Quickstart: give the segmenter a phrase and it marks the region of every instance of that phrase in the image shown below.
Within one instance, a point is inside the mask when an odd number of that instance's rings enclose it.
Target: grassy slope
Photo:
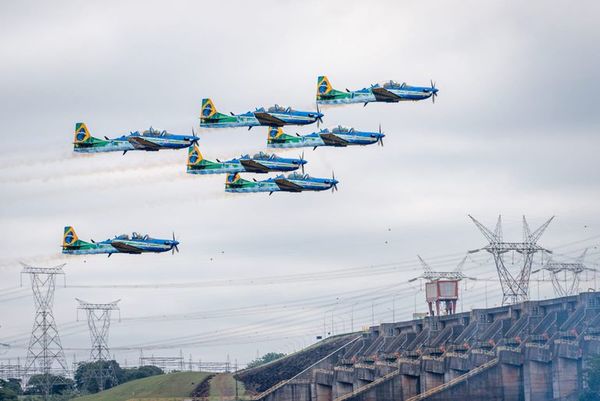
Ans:
[[[155,376],[128,382],[100,393],[76,398],[77,401],[123,401],[142,398],[151,399],[158,399],[162,398],[177,399],[188,397],[195,388],[209,373],[200,372],[180,372]]]
[[[223,373],[222,374],[218,374],[211,380],[210,384],[209,401],[226,401],[235,400],[236,390],[236,382],[231,373]],[[237,382],[239,399],[246,399],[244,386],[242,382]]]

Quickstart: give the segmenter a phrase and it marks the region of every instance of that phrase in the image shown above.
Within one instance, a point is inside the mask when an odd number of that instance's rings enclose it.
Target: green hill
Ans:
[[[206,378],[211,375],[209,373],[199,372],[177,372],[149,377],[124,383],[108,390],[95,394],[79,397],[74,400],[79,401],[123,401],[144,399],[144,401],[159,400],[163,401],[172,400],[180,400],[184,398],[189,398],[194,389]]]

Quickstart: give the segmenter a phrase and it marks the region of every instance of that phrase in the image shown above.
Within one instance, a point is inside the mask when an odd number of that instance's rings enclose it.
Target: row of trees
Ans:
[[[101,387],[105,390],[122,383],[155,375],[164,374],[163,370],[155,366],[143,366],[135,368],[123,368],[115,361],[96,361],[98,362],[83,363],[79,365],[75,373],[74,380],[65,377],[48,374],[33,375],[29,380],[23,392],[20,379],[0,380],[0,401],[17,401],[17,397],[21,395],[45,395],[47,388],[50,395],[59,396],[64,396],[74,393],[84,394],[99,392]]]

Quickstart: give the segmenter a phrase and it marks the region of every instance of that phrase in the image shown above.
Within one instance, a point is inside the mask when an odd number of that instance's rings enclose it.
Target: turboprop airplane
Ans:
[[[352,91],[347,89],[344,91],[334,90],[326,76],[319,76],[317,83],[317,104],[342,104],[363,103],[365,107],[369,102],[379,102],[394,103],[402,101],[416,101],[426,99],[431,97],[433,104],[438,91],[433,80],[430,87],[423,87],[411,86],[405,83],[399,83],[391,80],[381,84],[372,84],[370,87]]]
[[[130,254],[153,253],[159,253],[171,250],[173,254],[179,251],[178,247],[179,243],[175,238],[174,232],[172,239],[159,239],[151,238],[147,235],[141,235],[134,232],[131,237],[125,234],[99,242],[92,241],[86,242],[79,239],[73,227],[69,226],[64,228],[62,251],[63,254],[79,255],[92,254],[108,254],[109,258],[114,253],[126,253]]]
[[[140,133],[139,131],[132,132],[128,135],[124,135],[117,138],[111,139],[105,136],[103,139],[92,137],[85,123],[76,123],[74,138],[74,151],[80,153],[92,153],[118,151],[125,153],[132,150],[157,151],[163,149],[177,149],[186,148],[198,142],[199,139],[192,130],[192,135],[177,135],[169,133],[165,131],[156,130],[151,127],[147,130]]]
[[[275,155],[261,152],[251,157],[248,155],[243,155],[239,158],[223,161],[216,159],[216,161],[212,161],[204,159],[197,145],[192,146],[188,151],[187,174],[212,174],[235,173],[246,172],[253,173],[284,172],[297,170],[300,167],[304,173],[304,165],[307,163],[304,159],[303,153],[298,159],[290,158],[282,158]]]
[[[283,174],[276,177],[260,181],[254,180],[253,181],[242,179],[238,173],[234,174],[228,174],[226,179],[225,190],[227,192],[241,193],[256,192],[269,192],[269,196],[274,192],[292,192],[315,191],[321,191],[331,189],[336,192],[338,182],[332,173],[332,178],[317,178],[311,177],[307,174],[302,174],[295,172],[285,177]]]
[[[315,111],[298,111],[288,107],[282,107],[278,105],[267,108],[257,108],[254,112],[250,111],[243,114],[237,114],[231,113],[229,115],[218,112],[214,104],[211,99],[203,99],[200,120],[200,126],[208,128],[247,127],[250,129],[254,126],[273,126],[296,125],[305,125],[317,122],[322,122],[323,115],[319,110]]]
[[[267,148],[288,148],[313,147],[313,150],[321,146],[345,147],[355,145],[368,145],[377,143],[383,147],[383,139],[386,135],[382,133],[380,125],[378,132],[367,132],[357,131],[353,128],[339,126],[332,129],[326,129],[302,136],[298,134],[295,136],[287,134],[280,128],[271,127],[268,132]]]

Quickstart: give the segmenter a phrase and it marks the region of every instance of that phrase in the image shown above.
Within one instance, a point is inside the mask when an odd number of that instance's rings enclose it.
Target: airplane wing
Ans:
[[[157,151],[162,147],[153,142],[143,138],[139,137],[127,137],[128,141],[131,143],[134,148],[140,150],[153,151]]]
[[[401,100],[401,97],[384,88],[378,87],[380,88],[372,88],[371,90],[377,101],[388,102],[397,102]]]
[[[331,133],[328,133],[324,134],[320,134],[320,136],[324,143],[329,146],[334,146],[343,147],[348,146],[349,142]]]
[[[277,118],[266,112],[254,112],[254,115],[259,122],[259,123],[263,125],[276,126],[284,126],[285,122],[281,119]]]
[[[280,179],[275,179],[275,182],[278,187],[283,191],[294,192],[302,192],[303,189],[304,188],[284,178],[278,178]]]
[[[113,241],[112,240],[111,245],[120,252],[124,253],[135,254],[141,254],[142,250],[138,248],[120,241]]]
[[[267,167],[253,160],[240,160],[240,162],[245,169],[249,172],[256,173],[266,173],[270,171]]]

